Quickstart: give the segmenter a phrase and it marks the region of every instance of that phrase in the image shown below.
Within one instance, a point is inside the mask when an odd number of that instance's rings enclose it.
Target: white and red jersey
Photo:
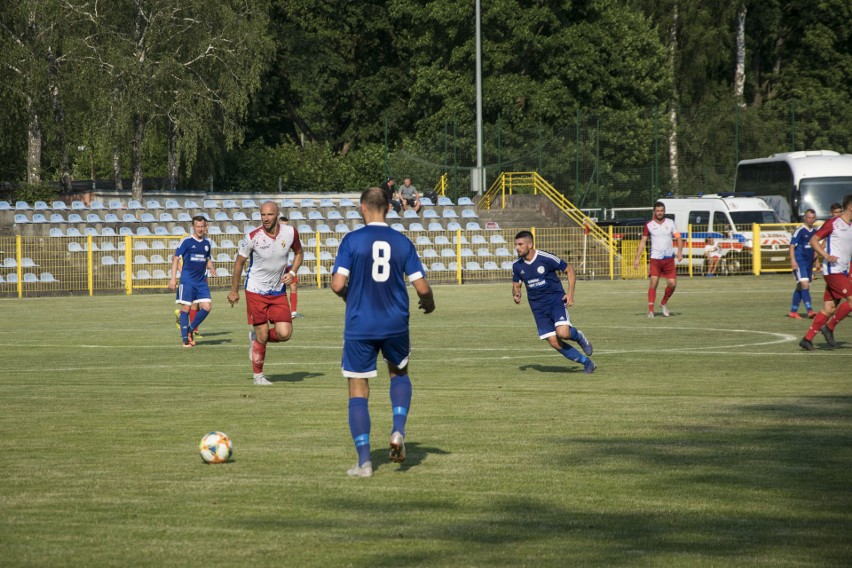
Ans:
[[[661,223],[653,219],[646,223],[643,229],[643,237],[650,237],[651,246],[650,259],[666,259],[675,257],[675,251],[673,241],[681,236],[680,235],[673,220],[665,217]]]
[[[823,241],[827,254],[837,257],[837,262],[823,262],[823,274],[848,274],[852,255],[852,225],[839,216],[828,220],[817,230],[814,236]]]
[[[279,224],[276,235],[272,236],[268,235],[262,226],[252,229],[246,233],[238,254],[248,259],[248,267],[245,279],[245,291],[266,295],[279,295],[285,292],[284,285],[281,279],[287,269],[289,256],[291,249],[296,253],[302,250],[298,233],[293,226]]]

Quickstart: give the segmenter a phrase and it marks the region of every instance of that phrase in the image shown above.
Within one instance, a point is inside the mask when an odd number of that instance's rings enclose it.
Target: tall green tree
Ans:
[[[201,0],[123,0],[106,8],[96,3],[67,3],[68,8],[85,30],[91,63],[109,86],[101,100],[110,104],[109,118],[129,125],[133,174],[132,193],[137,198],[142,195],[143,155],[146,137],[153,131],[164,142],[171,166],[168,170],[174,185],[178,163],[190,173],[199,153],[222,144],[226,149],[241,141],[243,121],[251,94],[258,89],[270,44],[267,33],[267,7],[264,0],[229,0],[212,3]],[[122,132],[122,126],[115,125],[106,131]]]

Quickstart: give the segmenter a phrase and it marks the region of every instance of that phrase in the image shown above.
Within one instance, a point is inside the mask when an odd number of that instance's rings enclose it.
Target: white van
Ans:
[[[722,251],[722,266],[727,273],[751,271],[754,242],[751,226],[756,223],[762,225],[782,223],[775,212],[763,199],[751,197],[722,196],[713,194],[698,197],[659,199],[666,207],[666,216],[674,220],[684,239],[684,251],[682,265],[688,265],[689,259],[688,227],[692,225],[692,254],[694,266],[703,266],[705,241],[709,237],[715,238]],[[761,266],[767,269],[790,270],[789,250],[790,234],[785,230],[775,227],[761,228],[760,236]]]

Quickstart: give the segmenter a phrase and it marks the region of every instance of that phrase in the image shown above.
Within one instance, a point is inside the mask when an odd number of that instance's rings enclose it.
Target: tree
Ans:
[[[110,101],[110,112],[106,114],[113,123],[107,131],[123,131],[122,122],[129,125],[133,174],[132,193],[137,200],[142,193],[143,161],[146,136],[156,132],[168,145],[169,173],[174,184],[178,163],[190,173],[200,151],[219,145],[229,148],[242,139],[242,124],[251,94],[258,89],[269,46],[265,0],[234,0],[211,3],[201,0],[126,0],[102,11],[99,4],[66,2],[68,10],[84,28],[92,74],[102,74],[110,97],[101,97],[102,102]]]

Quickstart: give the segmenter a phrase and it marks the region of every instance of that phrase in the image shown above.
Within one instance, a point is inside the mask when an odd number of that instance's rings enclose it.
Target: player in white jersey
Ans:
[[[812,324],[799,344],[806,351],[815,351],[812,341],[817,332],[821,332],[830,346],[835,348],[836,344],[833,333],[837,324],[852,311],[852,279],[850,279],[850,260],[852,260],[852,194],[844,197],[841,214],[826,221],[816,232],[810,240],[811,249],[825,260],[822,271],[825,283],[824,304],[823,308],[815,317]]]
[[[649,236],[651,240],[650,265],[650,279],[648,293],[648,317],[653,318],[658,283],[661,276],[666,279],[667,284],[661,304],[662,312],[666,318],[670,315],[667,304],[677,285],[676,261],[682,260],[683,241],[673,220],[665,217],[665,204],[659,201],[654,204],[654,211],[653,218],[643,228],[643,233],[634,260],[634,268],[638,268],[640,259]],[[677,244],[677,252],[674,247],[675,240]]]
[[[236,259],[231,289],[227,299],[232,307],[239,301],[239,288],[245,263],[249,262],[245,283],[248,323],[254,327],[250,335],[250,348],[249,353],[254,375],[254,384],[265,385],[273,384],[265,377],[263,370],[267,342],[284,342],[289,340],[292,334],[292,315],[286,292],[286,286],[292,283],[303,260],[303,254],[298,232],[292,226],[279,224],[279,208],[273,201],[266,201],[260,207],[262,225],[247,232],[242,243]],[[287,269],[291,248],[295,255],[291,267]]]

